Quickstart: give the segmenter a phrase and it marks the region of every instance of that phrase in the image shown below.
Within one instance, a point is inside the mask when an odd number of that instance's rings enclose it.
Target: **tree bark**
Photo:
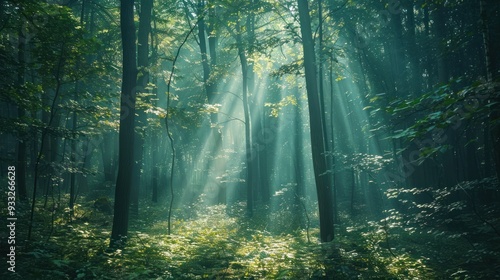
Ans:
[[[116,178],[116,160],[117,162],[116,155],[116,143],[115,132],[104,132],[102,143],[101,141],[102,160],[104,172],[104,182],[115,182]]]
[[[27,191],[26,178],[27,155],[26,152],[27,148],[26,144],[27,140],[24,131],[21,135],[21,138],[18,142],[18,153],[16,173],[17,184],[17,188],[19,196],[20,201],[27,201],[28,197]],[[19,89],[24,85],[25,79],[25,51],[26,49],[24,33],[24,24],[20,23],[18,34],[18,62],[17,85]],[[18,118],[22,121],[26,114],[25,109],[20,105],[18,105]]]
[[[136,58],[136,53],[134,17],[134,0],[121,0],[120,15],[120,21],[122,41],[123,57],[123,68],[121,98],[120,107],[121,107],[119,137],[119,166],[117,179],[115,189],[115,198],[113,224],[110,243],[110,247],[118,247],[123,246],[128,234],[129,210],[133,165],[134,145],[134,137],[130,137],[134,132],[135,104],[136,95],[135,91],[137,75]]]
[[[306,86],[309,106],[310,126],[313,165],[318,199],[320,226],[320,238],[322,242],[328,242],[334,239],[333,214],[333,206],[331,185],[326,162],[325,153],[324,138],[322,126],[322,119],[318,88],[314,45],[311,28],[309,10],[307,0],[298,0],[298,5],[300,25],[302,38]]]
[[[500,33],[499,21],[500,11],[500,4],[492,0],[480,0],[480,10],[483,40],[483,45],[485,54],[486,74],[487,82],[491,84],[489,87],[489,98],[491,102],[498,102],[498,94],[500,90],[499,86],[494,84],[495,80],[497,83],[500,78],[500,57],[497,53],[497,51],[500,47],[500,39],[498,38]],[[498,180],[500,180],[500,125],[498,125],[498,120],[500,117],[500,107],[498,104],[491,107],[490,122],[493,124],[491,128],[490,127],[493,151],[493,159],[495,163],[495,170]]]
[[[417,45],[416,36],[415,14],[414,11],[414,0],[412,0],[407,2],[407,11],[408,15],[407,18],[408,29],[407,38],[407,45],[408,55],[410,58],[411,66],[410,64],[411,70],[410,88],[417,96],[421,96],[422,87],[422,76],[420,64],[420,56],[419,46]]]
[[[153,0],[141,0],[141,4],[139,20],[137,56],[137,63],[139,70],[137,84],[137,90],[146,94],[149,81],[149,35],[151,31],[151,19],[153,4]],[[137,119],[135,122],[135,132],[134,169],[132,173],[131,206],[131,211],[132,217],[138,217],[139,213],[139,196],[143,163],[143,158],[147,120],[145,111],[142,108],[137,111]],[[146,100],[141,101],[146,102]]]
[[[254,172],[254,155],[252,147],[251,119],[249,106],[248,101],[248,65],[242,38],[241,34],[242,30],[240,25],[238,22],[237,27],[237,31],[236,38],[237,42],[238,50],[242,73],[242,96],[244,113],[245,127],[245,143],[246,151],[245,155],[246,163],[246,176],[247,198],[247,215],[251,217],[253,215]]]
[[[203,15],[203,11],[205,8],[204,1],[198,0],[198,35],[203,71],[203,76],[204,88],[206,93],[208,104],[212,105],[216,105],[217,84],[216,80],[212,75],[212,71],[217,63],[216,52],[216,40],[210,36],[208,40],[209,44],[209,52],[207,49],[207,41],[205,32],[212,28],[207,26],[205,23],[205,15]],[[218,117],[217,112],[212,112],[210,115],[210,132],[208,140],[211,148],[211,155],[219,154],[222,143],[222,137],[218,123]],[[213,159],[207,162],[208,170],[206,174],[215,174],[216,177],[220,175],[212,171],[222,172],[221,168],[214,156]],[[215,14],[214,8],[209,8],[209,16],[214,18]],[[211,55],[209,60],[208,51]],[[213,20],[211,17],[209,20]]]
[[[437,53],[437,68],[438,80],[437,82],[441,84],[448,83],[449,79],[449,70],[448,68],[450,64],[448,62],[449,50],[445,43],[448,38],[448,33],[445,20],[447,19],[447,14],[446,7],[441,5],[436,9],[434,18],[435,24],[435,31],[437,39],[436,43],[438,52]]]

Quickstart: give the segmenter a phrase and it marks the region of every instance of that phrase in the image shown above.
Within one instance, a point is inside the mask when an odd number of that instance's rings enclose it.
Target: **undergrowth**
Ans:
[[[171,235],[167,235],[166,207],[145,204],[141,210],[142,219],[131,222],[127,246],[121,250],[108,249],[112,216],[93,210],[90,205],[78,205],[74,219],[70,221],[63,209],[56,215],[38,208],[37,222],[41,223],[54,218],[54,227],[50,234],[48,230],[36,230],[34,240],[19,246],[16,273],[2,279],[210,279],[476,279],[473,271],[468,270],[460,255],[467,252],[477,257],[470,250],[484,248],[478,246],[470,247],[467,240],[411,230],[397,211],[386,211],[387,217],[380,221],[367,221],[350,217],[350,225],[338,226],[334,242],[320,244],[315,237],[320,234],[315,222],[310,229],[310,243],[304,228],[298,227],[293,230],[279,231],[268,225],[290,217],[268,216],[266,208],[256,212],[253,218],[244,217],[244,204],[205,206],[199,205],[187,216],[181,210],[176,212]],[[22,225],[19,229],[21,235],[26,226]]]

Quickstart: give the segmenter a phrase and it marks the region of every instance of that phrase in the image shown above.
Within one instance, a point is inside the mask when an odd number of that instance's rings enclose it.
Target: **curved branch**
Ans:
[[[172,165],[170,177],[170,186],[171,196],[169,208],[168,213],[168,223],[167,221],[168,227],[167,234],[170,235],[171,231],[171,217],[174,198],[173,183],[173,179],[175,163],[175,152],[174,141],[170,132],[168,121],[168,113],[170,102],[170,90],[172,79],[175,69],[175,65],[178,58],[181,50],[183,46],[186,42],[189,37],[197,26],[198,22],[201,20],[201,16],[197,22],[190,30],[185,37],[181,44],[178,48],[175,57],[173,61],[171,70],[167,85],[167,97],[166,112],[165,122],[167,134],[171,144],[172,156]]]
[[[245,121],[239,118],[234,117],[226,113],[218,111],[220,112],[217,113],[224,115],[228,117],[228,120],[223,122],[219,122],[218,124],[220,124],[235,120],[239,121],[244,124],[245,124]]]

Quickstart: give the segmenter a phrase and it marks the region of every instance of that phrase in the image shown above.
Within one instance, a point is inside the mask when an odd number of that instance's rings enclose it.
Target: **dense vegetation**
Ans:
[[[2,213],[1,254],[8,257],[0,273],[2,279],[495,279],[500,268],[500,55],[500,2],[492,0],[466,1],[416,0],[407,1],[295,0],[77,0],[57,1],[5,0],[0,2],[0,161]]]

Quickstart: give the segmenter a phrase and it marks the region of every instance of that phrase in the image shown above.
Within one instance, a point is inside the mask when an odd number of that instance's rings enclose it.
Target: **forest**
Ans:
[[[422,279],[500,279],[500,0],[0,0],[0,182],[2,279]]]

